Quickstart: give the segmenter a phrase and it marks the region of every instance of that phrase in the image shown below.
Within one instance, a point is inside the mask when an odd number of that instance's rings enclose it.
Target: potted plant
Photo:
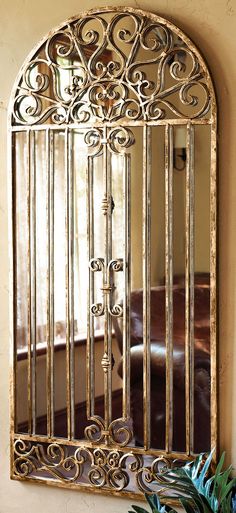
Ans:
[[[168,494],[165,498],[178,500],[182,506],[186,513],[229,513],[236,512],[236,501],[234,498],[234,488],[236,485],[236,478],[231,479],[230,477],[232,466],[223,471],[225,453],[223,453],[217,466],[214,474],[209,475],[209,470],[211,465],[213,453],[211,452],[206,460],[204,454],[199,455],[195,461],[189,462],[182,467],[174,468],[161,473],[158,479],[158,483],[165,487],[168,492],[173,492],[173,494]],[[151,495],[145,494],[145,498],[149,505],[149,510],[142,507],[133,505],[129,513],[168,513],[178,513],[171,506],[161,504],[158,495]]]

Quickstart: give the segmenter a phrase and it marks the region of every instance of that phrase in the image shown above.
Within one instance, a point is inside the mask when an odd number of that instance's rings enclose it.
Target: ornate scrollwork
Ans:
[[[135,449],[128,452],[122,452],[122,448],[107,449],[87,446],[82,443],[78,446],[73,447],[62,443],[39,443],[35,441],[26,441],[16,438],[14,448],[14,476],[28,478],[37,477],[38,474],[43,474],[44,478],[56,482],[72,482],[80,486],[92,486],[109,490],[130,490],[131,481],[135,478],[140,492],[158,492],[160,496],[165,494],[166,490],[165,486],[167,482],[165,476],[165,471],[173,468],[173,461],[165,457],[146,456],[135,452]],[[119,423],[124,419],[119,419],[111,424],[109,431],[112,432],[115,428],[115,422]],[[102,441],[98,439],[97,443]]]
[[[92,258],[89,263],[89,267],[92,272],[103,272],[103,283],[101,289],[103,293],[103,303],[95,303],[91,305],[90,310],[92,315],[96,317],[104,316],[106,309],[112,317],[121,317],[123,314],[123,310],[122,305],[118,304],[112,304],[112,299],[114,287],[113,280],[113,273],[123,271],[123,259],[114,259],[109,262],[106,270],[104,264],[104,258]],[[107,294],[109,297],[108,301],[104,298]]]
[[[104,270],[104,259],[102,258],[94,258],[90,260],[89,265],[90,268],[92,272],[99,272]]]
[[[102,142],[102,131],[94,128],[87,131],[86,132],[84,136],[84,141],[87,145],[88,151],[89,156],[99,156],[102,152],[103,147]]]
[[[133,436],[132,430],[128,424],[128,421],[124,422],[124,419],[120,418],[121,419],[116,419],[112,421],[109,427],[109,430],[111,434],[111,437],[114,442],[115,443],[121,447],[127,446],[131,440]]]
[[[83,461],[80,461],[69,453],[69,447],[67,447],[57,443],[45,444],[35,444],[31,442],[27,442],[27,445],[23,440],[17,439],[14,446],[14,454],[17,456],[14,461],[14,471],[15,475],[25,478],[33,474],[33,475],[39,472],[46,472],[51,477],[62,481],[66,480],[72,482],[77,480],[81,476],[82,470],[82,465]],[[69,477],[65,475],[69,473]]]
[[[108,265],[109,272],[118,272],[123,271],[123,259],[117,259],[115,260],[111,260]]]
[[[211,107],[212,93],[209,86],[211,82],[208,72],[196,49],[177,28],[168,24],[164,20],[135,12],[130,12],[120,10],[109,11],[109,18],[102,10],[82,17],[57,30],[39,49],[31,60],[25,67],[16,92],[13,113],[13,124],[32,124],[48,122],[59,124],[75,122],[79,123],[113,121],[124,119],[149,121],[164,118],[180,117],[189,119],[206,117]]]
[[[103,430],[104,432],[104,422],[102,418],[98,416],[94,416],[89,419],[94,423],[85,428],[84,432],[86,439],[87,439],[93,443],[99,443],[103,441],[104,439]]]
[[[113,273],[120,272],[124,271],[123,270],[123,259],[119,259],[115,260],[111,260],[108,265],[108,271],[109,281],[113,283]],[[112,301],[112,290],[109,297],[108,310],[109,314],[113,317],[122,317],[123,313],[123,309],[122,305],[117,303],[113,304]]]
[[[134,144],[135,141],[134,136],[131,130],[125,127],[117,127],[109,131],[108,147],[111,152],[115,154],[120,154],[126,151],[130,146]]]
[[[105,443],[111,445],[116,445],[120,447],[126,446],[132,440],[133,434],[130,424],[130,421],[127,419],[121,418],[113,420],[110,424],[106,430],[104,421],[101,417],[95,416],[90,418],[93,423],[85,428],[85,436],[88,440],[94,444]],[[111,362],[107,362],[109,366]],[[104,359],[104,364],[106,363]]]

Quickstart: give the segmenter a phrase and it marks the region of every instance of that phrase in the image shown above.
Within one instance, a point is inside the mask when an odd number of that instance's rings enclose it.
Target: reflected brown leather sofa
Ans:
[[[210,354],[209,350],[210,338],[210,291],[208,274],[200,274],[195,276],[194,303],[194,429],[194,452],[201,452],[209,450],[210,446]],[[166,360],[165,337],[165,285],[151,288],[151,321],[150,325],[151,353],[151,446],[160,449],[165,449],[165,420],[166,398]],[[173,450],[180,452],[186,450],[185,427],[185,289],[182,277],[176,277],[173,286]],[[143,307],[143,292],[141,289],[131,292],[130,326],[131,332],[131,348],[130,352],[131,364],[131,403],[134,434],[136,445],[143,445]],[[122,355],[122,325],[118,319],[114,324],[115,334]],[[120,376],[122,376],[122,357],[118,369]]]

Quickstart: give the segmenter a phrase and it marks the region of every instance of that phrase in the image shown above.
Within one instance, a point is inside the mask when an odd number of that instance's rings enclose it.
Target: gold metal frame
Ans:
[[[15,430],[16,360],[16,329],[14,323],[11,366],[11,477],[59,486],[141,498],[144,491],[164,491],[158,488],[158,475],[163,467],[171,467],[173,460],[187,461],[193,457],[193,434],[192,430],[193,394],[192,370],[193,364],[193,246],[194,240],[193,195],[193,164],[194,126],[211,125],[211,201],[210,210],[211,252],[211,298],[210,315],[211,337],[211,447],[217,449],[217,420],[216,265],[217,210],[216,183],[216,147],[217,113],[214,89],[208,68],[195,45],[172,23],[152,13],[125,7],[107,7],[88,11],[70,19],[49,33],[30,54],[18,75],[9,107],[10,161],[11,169],[15,134],[26,130],[28,154],[28,217],[29,229],[28,252],[28,330],[28,395],[29,433],[21,435]],[[150,449],[150,409],[149,405],[150,387],[150,221],[151,217],[150,194],[151,165],[149,151],[151,126],[165,126],[165,191],[166,246],[165,255],[166,279],[166,348],[167,354],[166,451],[158,451]],[[87,391],[87,414],[93,424],[85,431],[86,441],[74,440],[73,423],[74,386],[73,287],[73,191],[71,145],[73,130],[79,127],[86,131],[85,141],[89,148],[87,185],[89,282],[91,289],[88,300]],[[186,454],[172,451],[172,392],[173,388],[172,339],[173,308],[171,294],[173,283],[172,255],[173,217],[172,208],[173,126],[187,126],[186,232],[187,247],[186,256],[186,379]],[[144,350],[144,448],[130,447],[129,442],[132,436],[128,420],[130,415],[129,380],[130,368],[129,356],[130,238],[129,192],[130,158],[128,148],[133,144],[132,129],[135,125],[143,128],[143,175],[144,191],[143,204]],[[68,440],[54,437],[54,387],[53,376],[54,354],[53,346],[54,328],[53,296],[54,292],[53,251],[53,182],[54,178],[53,145],[54,132],[59,129],[65,133],[65,153],[68,199],[66,213],[67,258],[66,279],[67,329],[66,343],[67,377]],[[34,232],[35,214],[35,133],[38,129],[46,133],[48,189],[48,247],[47,400],[48,436],[36,435],[35,408],[35,363],[36,359],[35,314],[32,298],[35,292],[35,259],[36,245]],[[173,36],[179,38],[181,48],[192,58],[192,72],[181,79],[175,61],[172,65],[172,78],[177,82],[168,90],[162,87],[162,72],[160,68],[160,89],[154,84],[154,92],[147,97],[142,89],[143,75],[134,85],[131,68],[138,44],[145,50],[150,49],[146,38],[151,31],[161,31],[166,47],[163,51],[163,63],[169,54],[174,55]],[[124,160],[124,188],[126,192],[124,215],[126,229],[123,259],[112,260],[110,250],[111,239],[112,205],[109,164],[112,152],[121,152]],[[123,417],[112,422],[111,407],[111,379],[112,365],[111,342],[111,317],[123,315],[124,339],[124,360]],[[105,243],[104,259],[94,258],[91,234],[93,215],[90,196],[93,185],[93,158],[99,154],[103,154],[104,194],[103,204]],[[98,418],[94,415],[93,367],[94,363],[93,316],[105,315],[104,354],[101,364],[104,371],[105,407],[105,420]],[[80,58],[81,85],[75,76],[68,89],[72,102],[62,100],[56,88],[56,67],[54,42],[63,36],[67,41],[64,51],[59,45],[59,55],[66,55],[76,50]],[[85,60],[83,50],[86,44],[96,43],[96,33],[90,33],[87,42],[83,32],[87,21],[97,17],[104,31],[104,49],[108,40],[120,58],[118,69],[112,62],[107,62],[99,78],[94,72],[97,50],[91,53],[89,60]],[[126,62],[111,36],[115,22],[129,16],[135,27],[134,33],[120,32],[120,39],[131,38],[132,48]],[[112,304],[112,279],[117,271],[125,274],[125,298],[122,306]],[[13,316],[16,320],[15,285],[15,178],[13,169],[12,178]],[[96,271],[103,274],[103,304],[95,303],[92,285]],[[191,108],[197,105],[189,93],[192,85],[203,88],[206,102],[191,116]],[[167,96],[174,92],[180,94],[180,102],[190,109],[189,115],[184,115],[173,107]],[[48,73],[38,73],[38,83],[33,85],[30,74],[38,58],[49,69]],[[98,84],[101,88],[103,97],[109,102],[106,109],[100,106],[96,97]],[[91,110],[83,96],[89,80]],[[24,98],[30,98],[34,103],[32,108],[24,111]],[[117,93],[120,71],[122,71],[123,88]],[[44,96],[51,76],[50,98]],[[106,13],[114,13],[111,22],[106,21]],[[80,480],[86,467],[87,483]],[[153,50],[158,49],[158,36],[153,43]],[[166,116],[165,108],[169,109],[174,116]],[[44,57],[38,57],[42,48]],[[133,478],[134,488],[129,485]]]

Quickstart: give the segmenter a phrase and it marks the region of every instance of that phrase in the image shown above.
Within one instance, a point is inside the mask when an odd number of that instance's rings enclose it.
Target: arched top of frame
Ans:
[[[33,51],[21,70],[14,93],[12,112],[12,125],[55,124],[103,123],[156,121],[162,119],[210,119],[215,111],[215,98],[213,85],[206,64],[193,43],[178,28],[168,21],[153,14],[130,8],[102,8],[86,12],[69,20],[51,32]]]

